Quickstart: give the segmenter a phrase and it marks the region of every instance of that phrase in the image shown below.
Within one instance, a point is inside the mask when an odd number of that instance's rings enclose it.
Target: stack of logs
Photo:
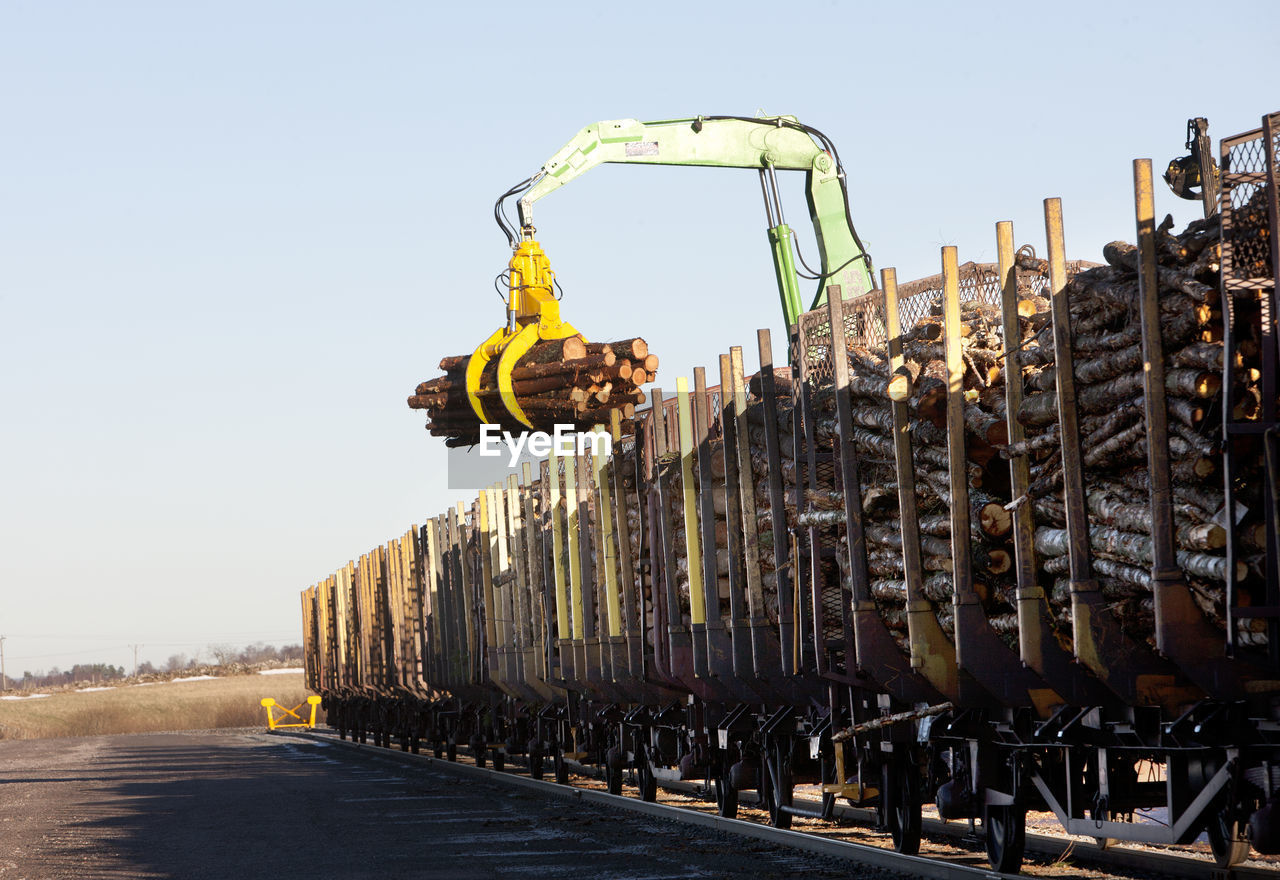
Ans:
[[[1028,433],[1024,443],[1008,446],[1003,368],[1005,345],[999,307],[971,300],[962,306],[966,438],[976,587],[996,630],[1015,640],[1010,505],[1029,503],[1034,515],[1039,572],[1065,636],[1069,636],[1070,602],[1051,319],[1047,299],[1027,292],[1019,306],[1019,356],[1026,392],[1018,417]],[[1150,638],[1153,624],[1151,523],[1142,384],[1142,352],[1135,247],[1117,241],[1103,249],[1107,265],[1080,272],[1067,284],[1094,572],[1119,621],[1137,637]],[[1169,220],[1161,227],[1159,276],[1178,562],[1202,611],[1221,627],[1227,567],[1220,462],[1223,347],[1217,283],[1219,239],[1216,221],[1192,223],[1181,235],[1169,235]],[[885,344],[851,344],[854,443],[859,454],[872,591],[889,626],[905,638],[905,601],[896,479],[893,464],[891,398],[908,400],[927,595],[934,600],[943,629],[953,630],[948,476],[945,425],[946,374],[939,307],[904,334],[905,374],[889,377]],[[1237,485],[1244,542],[1255,553],[1236,558],[1236,575],[1245,579],[1244,603],[1260,579],[1261,519],[1258,472],[1245,472]],[[1262,407],[1258,371],[1242,365],[1258,343],[1247,337],[1238,342],[1236,382],[1225,397],[1237,418],[1254,418]],[[823,526],[843,522],[842,497],[837,491],[809,491],[797,524]],[[829,388],[815,394],[819,444],[833,442],[834,408]],[[1029,457],[1032,483],[1026,498],[1011,499],[1008,458]],[[1240,641],[1254,644],[1266,638],[1256,621],[1241,621]],[[1045,274],[1043,262],[1020,255],[1019,268]]]
[[[586,343],[581,336],[536,343],[518,362],[512,372],[513,388],[517,401],[535,430],[552,431],[555,425],[568,424],[584,431],[598,424],[610,425],[611,412],[617,410],[624,421],[633,419],[636,404],[645,400],[640,386],[654,380],[659,361],[641,337],[609,343]],[[409,407],[428,411],[427,431],[443,438],[449,447],[472,446],[479,442],[480,421],[469,402],[465,377],[470,355],[444,357],[438,365],[446,374],[418,385],[415,394],[408,399]],[[507,412],[497,388],[498,357],[489,360],[481,377],[481,401],[489,421],[512,433],[527,430]]]
[[[1009,444],[1004,369],[1005,343],[1000,306],[976,300],[962,303],[966,446],[975,586],[993,626],[1011,645],[1017,640],[1011,510],[1028,504],[1033,517],[1037,578],[1048,594],[1062,639],[1070,640],[1070,599],[1051,316],[1042,288],[1048,267],[1036,258],[1019,254],[1020,284],[1018,355],[1026,394],[1018,418],[1027,433],[1024,443]],[[1119,622],[1137,639],[1151,639],[1153,631],[1151,516],[1147,467],[1136,253],[1132,245],[1116,242],[1104,248],[1105,265],[1080,271],[1067,284],[1094,575]],[[1256,418],[1262,410],[1259,371],[1250,367],[1260,349],[1260,322],[1241,301],[1233,386],[1223,395],[1222,324],[1218,300],[1219,232],[1215,221],[1192,223],[1182,234],[1170,235],[1168,220],[1160,231],[1159,278],[1178,561],[1195,599],[1208,619],[1223,627],[1227,565],[1223,517],[1221,405],[1225,399],[1237,419]],[[926,592],[945,631],[954,632],[944,344],[940,305],[903,334],[906,369],[890,377],[884,340],[849,339],[854,447],[858,452],[870,586],[882,617],[905,648],[906,624],[901,524],[894,458],[892,400],[906,401],[909,416]],[[810,528],[824,545],[841,551],[819,563],[830,585],[850,575],[838,468],[821,468],[815,489],[792,440],[793,398],[782,380],[777,405],[787,528],[799,549],[807,546]],[[1261,455],[1234,484],[1242,547],[1234,562],[1242,604],[1264,602],[1260,561],[1264,541]],[[776,577],[762,403],[758,393],[751,393],[748,414],[761,578],[767,615],[777,623]],[[717,585],[707,589],[711,613],[728,611],[725,505],[721,440],[711,441],[716,546]],[[657,468],[667,488],[681,610],[688,614],[688,566],[678,464],[670,454]],[[835,450],[835,400],[829,383],[810,386],[814,433],[819,453]],[[658,545],[655,534],[641,535],[634,468],[627,454],[624,465],[630,542],[636,574],[642,544]],[[1012,498],[1009,464],[1014,457],[1028,458],[1032,483],[1026,497]],[[1241,643],[1265,643],[1262,620],[1238,622]],[[652,596],[645,595],[644,618],[653,625]],[[820,610],[838,620],[839,607]]]

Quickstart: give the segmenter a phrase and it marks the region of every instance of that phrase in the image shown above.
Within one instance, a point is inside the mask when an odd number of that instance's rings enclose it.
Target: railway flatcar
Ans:
[[[511,760],[566,783],[571,765],[595,766],[615,794],[631,783],[649,800],[664,781],[702,780],[724,816],[735,816],[742,791],[760,797],[778,828],[798,815],[831,818],[838,801],[871,806],[901,852],[919,848],[922,804],[933,803],[942,818],[980,821],[993,868],[1015,872],[1022,861],[1027,810],[1054,812],[1067,832],[1110,840],[1185,845],[1206,832],[1220,866],[1280,849],[1273,799],[1280,784],[1280,567],[1276,413],[1277,113],[1260,129],[1221,142],[1221,205],[1180,233],[1154,221],[1149,163],[1135,162],[1136,245],[1109,244],[1100,263],[1067,262],[1060,202],[1046,199],[1046,258],[1016,244],[1010,223],[996,225],[997,264],[960,264],[954,248],[943,248],[941,275],[901,284],[885,269],[877,290],[799,316],[780,367],[769,331],[759,331],[751,375],[738,347],[667,394],[656,388],[625,434],[615,415],[610,453],[558,453],[354,560],[302,593],[308,679],[339,735],[455,759],[460,748],[500,770]],[[795,802],[796,786],[817,786],[818,807]]]

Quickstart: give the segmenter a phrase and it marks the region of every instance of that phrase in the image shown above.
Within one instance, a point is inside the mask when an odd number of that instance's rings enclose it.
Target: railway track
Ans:
[[[353,742],[322,731],[279,734],[310,739],[355,750],[371,750],[409,762],[424,762],[460,775],[534,790],[549,796],[584,801],[767,842],[865,866],[933,880],[967,880],[1018,876],[1088,880],[1113,877],[1138,878],[1151,877],[1226,880],[1280,880],[1280,865],[1273,867],[1249,864],[1226,870],[1217,869],[1209,859],[1126,847],[1101,848],[1097,844],[1056,836],[1027,833],[1027,859],[1020,875],[1002,874],[986,868],[982,841],[966,823],[925,819],[921,856],[908,856],[894,851],[888,834],[873,830],[874,811],[843,806],[836,807],[837,823],[799,820],[792,831],[770,827],[766,808],[743,800],[738,820],[716,816],[714,796],[698,783],[662,783],[655,803],[636,798],[634,787],[625,788],[623,795],[610,795],[595,770],[570,760],[570,785],[530,778],[523,764],[508,763],[503,771],[477,766],[472,757],[460,753],[456,761]],[[810,804],[797,791],[796,806],[818,806],[816,801]]]

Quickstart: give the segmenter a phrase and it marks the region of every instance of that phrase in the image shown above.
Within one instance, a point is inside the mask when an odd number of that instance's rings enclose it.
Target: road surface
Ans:
[[[251,731],[199,731],[195,732],[0,742],[0,880],[62,878],[224,880],[277,876],[323,880],[421,878],[578,878],[631,880],[736,877],[818,880],[850,876],[848,863],[625,812],[480,782],[378,753]]]

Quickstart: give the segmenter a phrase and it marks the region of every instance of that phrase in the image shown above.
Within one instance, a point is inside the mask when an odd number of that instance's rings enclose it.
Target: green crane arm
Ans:
[[[519,201],[519,215],[524,237],[532,238],[532,203],[600,164],[615,163],[743,168],[760,170],[770,225],[768,231],[787,328],[794,326],[803,310],[796,270],[791,229],[783,221],[773,171],[798,170],[807,174],[807,199],[820,253],[819,285],[810,309],[825,304],[828,288],[838,284],[844,300],[869,291],[873,286],[870,262],[853,227],[842,172],[835,156],[816,144],[811,129],[790,117],[749,118],[729,117],[700,117],[693,119],[641,122],[633,119],[609,120],[587,126],[545,163]]]

